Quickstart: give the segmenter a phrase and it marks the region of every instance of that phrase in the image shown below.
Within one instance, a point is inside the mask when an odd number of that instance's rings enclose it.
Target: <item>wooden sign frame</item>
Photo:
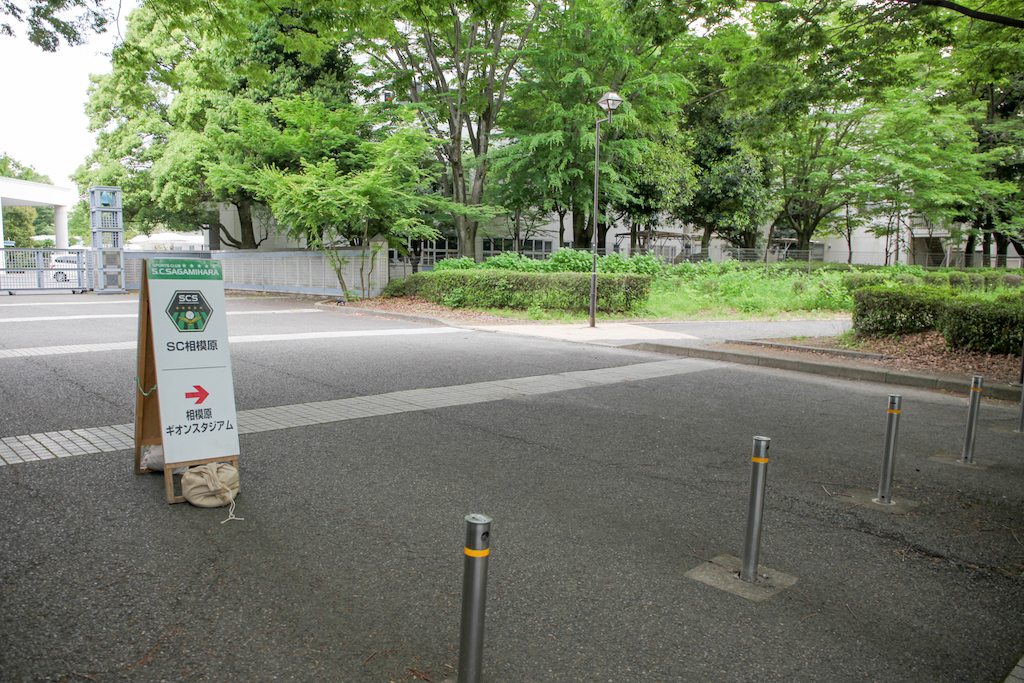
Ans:
[[[141,466],[141,455],[143,446],[163,445],[163,433],[159,405],[159,395],[152,323],[152,311],[149,293],[148,259],[143,259],[140,291],[138,327],[135,424],[134,429],[134,468],[136,475],[155,471]],[[165,490],[168,504],[186,502],[185,496],[175,494],[173,469],[180,467],[187,467],[217,462],[230,462],[237,470],[239,454],[227,456],[167,464],[164,469]]]

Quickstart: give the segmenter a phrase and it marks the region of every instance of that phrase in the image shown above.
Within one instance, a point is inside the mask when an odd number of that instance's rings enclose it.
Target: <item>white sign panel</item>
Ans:
[[[221,263],[215,260],[169,259],[152,259],[147,262],[149,297],[165,464],[235,456],[239,454],[237,422],[225,311],[225,303]]]

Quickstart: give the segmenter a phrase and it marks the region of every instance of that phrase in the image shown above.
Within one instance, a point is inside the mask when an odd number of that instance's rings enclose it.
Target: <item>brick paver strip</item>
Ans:
[[[57,456],[35,439],[33,435],[24,435],[22,436],[16,437],[34,454],[41,460],[53,459]]]
[[[108,443],[101,433],[93,429],[78,429],[72,431],[94,446],[93,452],[109,452],[119,450],[118,448]]]
[[[1004,683],[1024,683],[1024,657],[1022,657],[1020,661],[1006,679]]]
[[[18,437],[5,437],[2,440],[5,445],[14,452],[14,454],[24,462],[35,461],[39,458],[26,446],[20,441]]]
[[[17,464],[22,462],[22,460],[6,443],[0,442],[0,460],[4,465],[9,464]]]
[[[69,457],[73,454],[66,449],[59,443],[45,434],[34,434],[30,436],[56,457]]]
[[[247,434],[362,418],[503,400],[519,397],[571,390],[620,382],[671,376],[700,371],[721,365],[714,360],[675,359],[612,368],[482,382],[464,385],[399,391],[386,394],[263,408],[237,413],[239,434]],[[0,438],[0,464],[16,464],[44,459],[134,449],[134,425],[122,424],[14,437]]]

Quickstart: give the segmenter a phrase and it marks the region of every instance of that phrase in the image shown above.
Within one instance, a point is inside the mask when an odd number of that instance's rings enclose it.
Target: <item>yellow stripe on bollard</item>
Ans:
[[[899,410],[888,409],[887,412],[893,414],[899,414],[902,412]]]
[[[472,557],[485,557],[489,555],[490,549],[477,550],[473,550],[465,547],[465,554]]]
[[[769,459],[768,458],[764,458],[752,457],[752,461],[754,462],[761,463],[768,463]]]

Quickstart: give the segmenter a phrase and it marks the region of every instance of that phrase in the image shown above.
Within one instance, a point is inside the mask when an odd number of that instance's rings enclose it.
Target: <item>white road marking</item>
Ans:
[[[0,318],[0,323],[55,321],[97,319],[137,318],[138,313],[128,314],[103,314],[81,315],[45,316],[13,318]],[[305,308],[298,309],[287,309],[263,311],[229,311],[225,314],[229,316],[246,315],[256,315],[302,313],[321,313],[321,309]]]
[[[403,329],[384,330],[340,331],[229,336],[229,344],[335,338],[371,337],[380,336],[409,336],[454,333],[466,331],[456,328],[401,328]],[[125,341],[94,344],[52,346],[48,347],[35,347],[12,349],[0,349],[0,358],[71,354],[121,350],[132,350],[136,348],[137,341]]]

